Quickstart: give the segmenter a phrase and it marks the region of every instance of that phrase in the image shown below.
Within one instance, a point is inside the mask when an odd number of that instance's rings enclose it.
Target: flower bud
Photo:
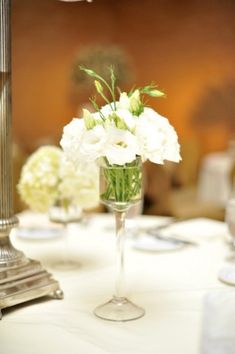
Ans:
[[[125,109],[129,110],[130,108],[130,100],[126,92],[122,92],[120,95],[119,104],[119,108],[121,109]]]
[[[97,92],[101,94],[102,92],[103,94],[103,88],[100,82],[96,80],[94,82]]]
[[[95,127],[96,126],[96,122],[93,116],[87,109],[83,109],[83,117],[85,125],[87,130],[89,130]]]
[[[138,115],[142,112],[143,106],[143,105],[140,98],[140,91],[136,89],[130,97],[130,110],[133,114]]]
[[[149,94],[150,96],[155,97],[161,97],[165,96],[165,93],[159,90],[155,89],[154,89],[150,91]]]
[[[114,122],[116,127],[119,129],[126,130],[128,130],[128,128],[124,120],[121,118],[115,113],[113,113],[110,117]]]

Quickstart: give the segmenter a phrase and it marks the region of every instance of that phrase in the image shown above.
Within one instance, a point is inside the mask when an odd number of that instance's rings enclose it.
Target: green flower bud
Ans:
[[[93,116],[87,109],[83,109],[83,117],[85,125],[87,130],[89,130],[95,127],[96,126],[96,122]]]
[[[94,71],[90,69],[88,69],[82,66],[78,67],[81,68],[79,69],[85,72],[85,73],[92,77],[95,77],[96,75]]]
[[[100,82],[96,80],[94,82],[97,92],[101,94],[103,93],[103,88]]]
[[[137,116],[141,114],[143,110],[143,105],[140,98],[140,92],[139,90],[135,90],[130,97],[130,110],[133,114],[137,115]]]
[[[115,125],[118,129],[127,130],[128,130],[128,127],[123,119],[119,117],[116,113],[114,113],[110,116],[111,120],[113,120],[115,124]]]
[[[159,90],[155,89],[149,91],[149,95],[153,97],[161,97],[165,96],[165,93]]]

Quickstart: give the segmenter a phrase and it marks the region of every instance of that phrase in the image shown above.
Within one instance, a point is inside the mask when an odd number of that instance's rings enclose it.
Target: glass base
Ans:
[[[219,280],[228,285],[231,285],[235,286],[235,266],[228,266],[223,268],[219,271],[218,278]]]
[[[94,313],[97,317],[107,320],[114,321],[128,321],[137,319],[145,315],[145,310],[139,307],[130,301],[128,299],[124,298],[113,297],[110,301],[102,305],[95,308]]]

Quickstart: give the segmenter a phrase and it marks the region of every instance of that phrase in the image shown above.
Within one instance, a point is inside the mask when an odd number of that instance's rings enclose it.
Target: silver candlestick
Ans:
[[[20,251],[14,248],[9,237],[11,230],[18,225],[18,220],[13,211],[12,184],[12,149],[11,126],[11,21],[11,0],[0,0],[0,320],[2,317],[1,309],[44,296],[49,295],[59,299],[63,299],[63,293],[60,289],[59,283],[52,278],[51,274],[44,270],[39,262],[29,259]]]

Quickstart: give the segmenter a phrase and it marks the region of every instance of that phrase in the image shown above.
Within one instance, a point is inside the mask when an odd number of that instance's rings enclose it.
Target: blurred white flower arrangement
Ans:
[[[99,202],[98,167],[93,163],[86,164],[80,162],[76,167],[66,159],[64,153],[60,148],[53,146],[43,146],[34,152],[28,159],[22,169],[21,175],[18,186],[19,193],[23,201],[33,210],[40,212],[47,212],[50,208],[58,202],[66,207],[72,202],[80,208],[85,209],[96,207]]]

